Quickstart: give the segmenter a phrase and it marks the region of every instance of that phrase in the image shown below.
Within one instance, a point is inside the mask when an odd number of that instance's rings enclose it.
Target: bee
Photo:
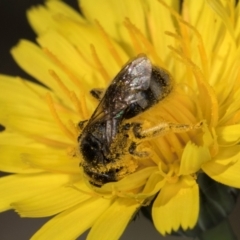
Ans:
[[[137,145],[135,141],[129,140],[129,131],[132,131],[134,136],[139,139],[155,136],[173,129],[184,129],[191,128],[184,124],[174,126],[178,124],[170,124],[160,125],[151,129],[143,130],[141,124],[137,123],[128,123],[127,120],[132,118],[152,107],[167,96],[172,91],[173,85],[172,76],[165,70],[156,66],[152,65],[151,61],[145,55],[141,54],[126,64],[115,77],[111,83],[105,91],[97,89],[91,91],[92,95],[99,100],[99,104],[89,120],[85,124],[81,124],[82,132],[78,139],[79,145],[79,149],[83,158],[81,165],[85,174],[91,184],[97,187],[101,187],[105,183],[118,181],[127,175],[136,171],[138,166],[137,162],[126,156],[131,155],[142,156],[136,151]]]

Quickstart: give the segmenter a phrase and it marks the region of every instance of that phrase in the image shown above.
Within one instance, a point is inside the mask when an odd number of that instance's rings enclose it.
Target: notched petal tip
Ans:
[[[166,184],[162,189],[158,196],[154,202],[152,210],[152,213],[154,224],[158,231],[163,235],[170,234],[173,230],[176,231],[181,227],[185,230],[189,228],[193,228],[196,223],[198,218],[199,208],[199,193],[198,186],[195,181],[195,180],[190,177],[186,177],[181,179],[178,183],[172,184]]]

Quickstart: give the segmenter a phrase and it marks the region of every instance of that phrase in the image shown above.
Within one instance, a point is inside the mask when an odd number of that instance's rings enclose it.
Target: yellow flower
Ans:
[[[22,40],[12,51],[13,57],[22,68],[48,88],[17,78],[1,75],[0,80],[1,93],[0,98],[1,107],[0,121],[6,128],[0,135],[1,150],[0,170],[16,174],[2,178],[0,182],[0,211],[15,209],[22,217],[40,217],[56,215],[35,234],[32,239],[74,239],[90,228],[88,239],[119,239],[130,220],[139,209],[153,200],[152,215],[155,227],[163,235],[181,227],[185,230],[194,227],[198,219],[199,207],[199,189],[196,181],[199,173],[204,172],[216,181],[236,188],[240,188],[240,144],[240,99],[239,61],[240,45],[239,6],[234,6],[234,1],[204,0],[195,1],[185,0],[180,11],[179,1],[169,0],[128,1],[106,0],[80,0],[82,16],[60,1],[52,0],[46,2],[46,7],[37,7],[28,11],[29,22],[37,34],[37,44]],[[150,152],[148,157],[138,159],[138,169],[118,182],[104,184],[101,188],[93,187],[85,177],[80,166],[81,157],[78,151],[79,122],[90,118],[98,103],[88,94],[92,88],[106,88],[125,63],[140,53],[145,53],[151,60],[153,64],[168,70],[174,79],[174,88],[168,97],[152,108],[130,120],[142,122],[145,129],[159,124],[164,120],[169,122],[193,125],[203,121],[203,127],[180,133],[171,133],[140,143],[139,149]],[[131,161],[135,158],[127,153],[124,157]]]

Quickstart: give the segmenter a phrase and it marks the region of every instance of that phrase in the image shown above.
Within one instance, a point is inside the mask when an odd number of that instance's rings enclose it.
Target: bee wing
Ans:
[[[115,81],[119,82],[118,78],[123,79],[125,86],[125,90],[128,86],[128,88],[134,91],[139,90],[145,90],[149,87],[150,83],[150,79],[152,71],[152,65],[150,61],[145,55],[141,54],[133,60],[126,64],[124,68],[118,74],[113,81],[114,83]]]
[[[152,70],[152,65],[150,61],[146,56],[142,54],[137,57],[125,65],[113,80],[107,89],[104,95],[97,108],[93,114],[90,120],[91,122],[102,119],[104,121],[110,120],[114,118],[119,118],[123,115],[124,111],[128,106],[130,104],[140,100],[143,98],[141,91],[145,90],[149,88],[151,78]]]

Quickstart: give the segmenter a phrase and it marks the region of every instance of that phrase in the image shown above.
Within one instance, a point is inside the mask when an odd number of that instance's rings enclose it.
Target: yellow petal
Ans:
[[[70,109],[72,105],[72,103],[68,97],[64,94],[62,89],[49,73],[49,70],[54,70],[69,89],[72,90],[76,89],[76,85],[72,83],[68,76],[64,73],[60,67],[53,63],[41,49],[34,44],[26,40],[21,40],[18,45],[14,47],[11,51],[11,53],[14,59],[22,69],[41,82],[53,90],[62,100]]]
[[[43,171],[40,169],[30,167],[27,163],[25,163],[22,159],[22,153],[29,153],[33,151],[31,150],[37,150],[38,148],[40,152],[44,147],[43,145],[39,144],[37,144],[30,139],[23,136],[15,133],[11,133],[5,130],[5,131],[0,133],[0,170],[5,172],[20,173],[33,173]]]
[[[0,178],[0,192],[5,194],[1,194],[0,203],[0,211],[4,211],[11,208],[11,204],[33,196],[40,195],[46,191],[50,191],[58,187],[66,184],[72,181],[73,176],[65,174],[56,174],[41,173],[37,174],[18,174]]]
[[[221,93],[221,98],[218,100],[223,102],[222,111],[222,115],[220,120],[219,121],[219,126],[224,126],[227,122],[229,126],[229,119],[232,123],[236,124],[234,122],[239,123],[234,120],[234,118],[236,114],[239,110],[240,93],[240,89],[236,90],[233,94],[231,91],[232,91],[232,85],[236,84],[235,81],[237,75],[239,70],[236,65],[235,69],[230,70],[232,71],[231,75],[229,75],[229,79],[230,78],[228,83],[229,87],[228,88],[224,87],[224,84],[217,84],[224,90],[218,90],[219,92],[219,96]],[[235,59],[230,63],[226,65],[234,65],[238,58],[240,48],[236,53],[236,59]],[[226,64],[226,61],[223,62]],[[230,52],[227,53],[230,54]]]
[[[184,11],[185,19],[191,23],[201,34],[201,36],[203,39],[204,45],[206,48],[206,52],[207,54],[211,54],[211,52],[215,46],[216,43],[219,39],[218,33],[222,26],[222,21],[217,18],[216,19],[216,14],[215,14],[207,3],[207,2],[202,0],[198,1],[185,0],[184,3]],[[211,55],[208,57],[211,58]],[[205,23],[207,22],[208,24]]]
[[[16,114],[13,114],[3,117],[0,116],[0,122],[9,129],[15,131],[20,132],[23,134],[33,138],[37,138],[40,137],[49,139],[53,141],[55,140],[63,145],[68,146],[72,144],[72,141],[65,136],[59,127],[56,123],[52,121],[48,121],[45,119],[40,119],[30,116],[23,116]]]
[[[69,209],[58,215],[49,221],[30,239],[33,240],[40,240],[45,239],[58,240],[75,239],[85,231],[92,226],[94,222],[109,206],[111,202],[109,200],[101,198],[92,198],[92,199],[84,202],[76,206]]]
[[[33,149],[32,149],[28,147],[22,147],[4,146],[0,146],[0,159],[1,157],[0,166],[0,170],[5,172],[16,173],[32,173],[39,172],[43,171],[43,170],[32,167],[30,167],[27,163],[23,161],[22,157],[22,153],[32,152]]]
[[[199,208],[199,193],[198,186],[193,178],[189,177],[182,178],[178,183],[171,184],[166,184],[161,190],[158,196],[154,202],[152,210],[152,215],[155,226],[160,233],[164,235],[167,233],[171,233],[172,230],[177,231],[181,226],[185,231],[189,228],[193,228],[196,223],[198,218]]]
[[[240,188],[240,173],[239,175],[240,167],[240,146],[238,145],[236,146],[230,147],[222,149],[221,150],[214,160],[211,161],[204,164],[203,163],[202,169],[207,175],[216,181],[232,187]]]
[[[199,171],[201,167],[202,164],[206,162],[211,160],[211,156],[207,147],[205,146],[198,146],[193,143],[189,141],[187,145],[185,147],[182,155],[180,168],[179,173],[179,175],[186,175],[195,173]]]
[[[204,2],[205,1],[199,0],[201,1],[196,1],[194,2],[190,0],[185,0],[183,5],[184,9],[183,13],[184,19],[185,19],[190,22],[194,26],[198,26],[199,22],[198,24],[199,19],[201,16],[201,9],[203,8]]]
[[[166,179],[157,172],[151,175],[147,181],[147,182],[144,187],[143,191],[139,194],[136,195],[140,197],[146,198],[150,196],[152,196],[158,192],[165,184],[166,183]]]
[[[235,35],[237,39],[239,39],[240,33],[240,21],[238,17],[235,21],[236,21],[235,30],[234,28],[235,32]],[[238,16],[240,15],[240,7],[238,6],[240,6],[238,3],[235,9],[235,13],[237,17]],[[239,44],[239,41],[238,42]]]
[[[216,133],[218,137],[218,141],[220,145],[230,145],[235,144],[240,141],[240,124],[235,124],[237,125],[233,125],[221,127],[216,129]]]
[[[0,75],[0,88],[3,90],[0,96],[0,122],[6,127],[10,130],[20,131],[26,135],[41,135],[42,138],[55,139],[55,141],[69,144],[70,142],[63,134],[53,117],[44,99],[46,93],[50,93],[50,91],[36,84],[28,82],[25,83],[19,79],[2,75]],[[79,122],[79,116],[77,119],[77,114],[72,111],[65,109],[65,113],[59,106],[59,110],[63,123],[68,123],[70,117],[72,121]],[[59,101],[53,96],[54,101],[59,104]]]
[[[121,39],[122,42],[124,39],[129,37],[125,29],[124,33],[127,35],[122,35],[118,33],[123,31],[122,23],[127,16],[131,19],[132,23],[138,27],[146,37],[146,31],[144,11],[142,1],[138,0],[134,1],[123,0],[123,1],[106,0],[94,1],[88,0],[80,1],[81,7],[83,11],[85,17],[92,23],[96,18],[108,33],[115,39]]]
[[[42,6],[33,7],[27,12],[27,16],[32,28],[34,29],[37,34],[40,34],[44,32],[50,28],[56,28],[60,27],[58,21],[53,17],[59,14],[61,14],[70,18],[74,20],[75,21],[82,22],[84,21],[79,13],[73,9],[63,2],[61,1],[47,1],[46,3],[46,7]]]
[[[101,84],[103,79],[98,79],[99,75],[98,71],[92,71],[93,66],[97,64],[92,59],[93,54],[90,45],[93,45],[104,68],[106,68],[111,79],[119,70],[119,68],[129,59],[120,45],[113,41],[110,37],[106,40],[99,32],[97,28],[89,25],[85,20],[75,13],[75,14],[69,12],[70,7],[65,13],[64,10],[65,6],[58,8],[60,6],[56,6],[55,1],[49,1],[47,4],[49,8],[40,7],[30,10],[28,14],[31,23],[38,33],[45,33],[40,35],[40,44],[45,48],[49,49],[61,61],[67,64],[73,72],[82,72],[80,79],[84,78],[83,84],[92,84],[94,78],[95,80],[94,88],[95,87],[103,87],[103,85],[96,86],[96,83]],[[118,62],[111,53],[113,49],[116,51],[119,56]],[[70,58],[68,62],[66,57],[67,56],[73,53],[74,58]],[[73,45],[67,49],[66,40]],[[57,32],[59,37],[55,39]],[[94,76],[87,76],[90,74],[94,74]],[[59,11],[62,14],[55,14]],[[65,54],[64,55],[64,47],[66,49]],[[53,38],[53,33],[55,33],[55,37]],[[60,48],[63,51],[59,51]],[[81,54],[78,54],[80,50]],[[73,67],[75,64],[77,67]],[[97,69],[100,66],[96,66]],[[111,59],[114,61],[109,61]]]
[[[125,177],[121,180],[115,183],[108,183],[99,189],[100,192],[111,192],[114,188],[114,190],[122,192],[131,190],[137,188],[138,188],[144,185],[149,177],[153,172],[157,171],[157,167],[149,167],[138,171]]]
[[[83,193],[67,185],[64,185],[44,192],[38,195],[33,196],[21,201],[12,204],[12,207],[23,217],[42,217],[51,216],[70,208],[92,197],[92,196]],[[82,181],[82,185],[84,184]]]
[[[39,44],[42,48],[45,48],[51,52],[64,66],[66,68],[79,80],[78,83],[81,88],[82,93],[83,92],[89,89],[89,82],[85,81],[83,81],[83,77],[87,74],[92,71],[92,69],[81,57],[79,53],[76,49],[76,46],[72,45],[70,41],[69,41],[61,34],[53,30],[51,30],[46,33],[41,35],[37,40]],[[64,82],[70,91],[76,90],[75,89],[71,89],[69,85]]]
[[[159,1],[148,1],[149,7],[148,19],[149,23],[149,27],[152,40],[155,48],[160,57],[161,59],[162,57],[165,61],[170,58],[169,57],[170,52],[168,47],[169,45],[173,46],[174,44],[174,39],[166,35],[165,31],[175,32],[176,25],[175,27],[174,24],[173,17],[170,13],[167,8],[162,5]],[[168,6],[173,7],[177,10],[178,10],[177,1],[171,0],[167,0],[169,1],[165,1]]]
[[[228,16],[228,11],[227,13],[226,7],[223,6],[221,2],[222,1],[216,0],[207,0],[207,3],[211,6],[214,11],[222,20],[225,25],[226,25],[227,29],[230,33],[233,39],[234,39],[234,33],[233,26],[231,22],[230,16]]]
[[[121,236],[126,227],[140,206],[140,203],[137,203],[137,201],[133,199],[130,199],[118,198],[98,219],[91,229],[87,237],[87,240],[115,240],[120,239]]]
[[[1,108],[0,115],[4,115],[10,114],[14,112],[22,113],[22,115],[26,114],[28,115],[32,115],[40,117],[41,116],[39,112],[46,118],[48,115],[49,111],[47,107],[45,102],[40,97],[44,97],[46,93],[50,93],[51,91],[39,85],[26,81],[27,87],[22,79],[22,82],[19,78],[2,75],[0,75],[0,87],[1,91],[0,98],[0,106]],[[47,119],[52,119],[48,117]]]
[[[85,24],[77,24],[68,19],[60,18],[58,20],[61,24],[62,28],[57,31],[66,39],[77,49],[78,53],[81,57],[79,64],[87,74],[82,76],[82,80],[87,83],[93,87],[105,87],[108,82],[115,76],[120,69],[129,59],[129,57],[126,53],[122,46],[111,38],[106,33],[104,34],[105,29],[101,31],[101,27],[93,25]],[[94,47],[97,56],[101,64],[97,63],[97,62],[94,56],[92,47]],[[106,72],[104,75],[100,70],[102,67]],[[99,70],[97,71],[93,71],[93,68]]]
[[[49,149],[45,149],[41,151],[35,151],[24,153],[23,151],[22,156],[22,161],[29,165],[30,166],[48,171],[61,173],[74,174],[81,174],[81,170],[79,164],[81,160],[78,158],[73,158],[70,154],[72,153],[68,153],[67,150],[63,151],[59,149],[57,150]]]
[[[52,12],[55,12],[63,14],[75,20],[76,21],[83,21],[83,19],[79,12],[80,11],[77,11],[65,3],[61,1],[55,0],[51,0],[53,1],[47,1],[46,4],[47,8]]]

